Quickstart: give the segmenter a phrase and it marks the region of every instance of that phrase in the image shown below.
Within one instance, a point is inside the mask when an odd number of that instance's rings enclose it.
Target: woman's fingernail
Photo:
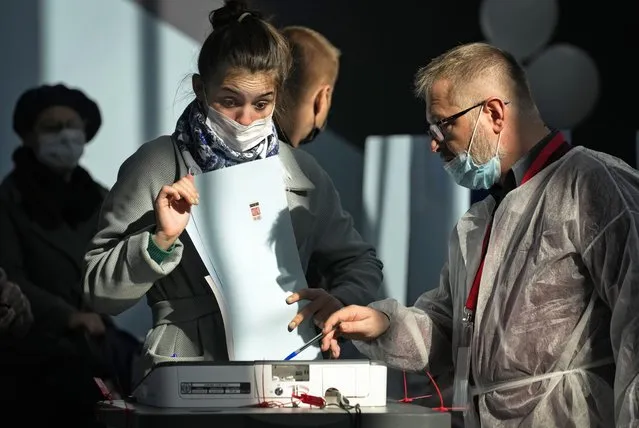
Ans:
[[[288,327],[289,331],[291,331],[296,327],[296,323],[294,322],[290,322],[292,323],[289,323]]]

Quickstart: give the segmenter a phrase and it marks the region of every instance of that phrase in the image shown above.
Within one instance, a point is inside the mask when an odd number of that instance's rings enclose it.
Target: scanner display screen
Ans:
[[[308,382],[310,380],[309,369],[309,364],[285,364],[283,365],[272,365],[272,381],[304,382]]]

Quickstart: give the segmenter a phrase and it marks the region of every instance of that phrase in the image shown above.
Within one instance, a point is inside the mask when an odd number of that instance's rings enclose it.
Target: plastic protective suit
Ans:
[[[470,352],[475,386],[469,389],[478,404],[479,417],[472,411],[465,416],[466,426],[503,427],[630,427],[639,422],[639,173],[616,158],[576,146],[564,156],[506,195],[496,211],[482,274]],[[496,201],[490,196],[475,205],[460,219],[451,236],[447,263],[443,268],[439,288],[424,293],[410,309],[389,298],[369,305],[388,314],[391,321],[389,330],[374,342],[354,342],[360,351],[372,358],[387,361],[390,366],[406,370],[451,371],[463,331],[462,312],[480,260],[483,239]]]

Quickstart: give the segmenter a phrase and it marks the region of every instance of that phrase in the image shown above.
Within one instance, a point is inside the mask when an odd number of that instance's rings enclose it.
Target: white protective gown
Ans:
[[[496,211],[481,280],[471,349],[472,369],[475,387],[470,390],[478,400],[479,422],[475,413],[466,416],[466,426],[501,427],[631,427],[639,423],[639,172],[618,159],[580,147],[575,147],[524,184],[507,194]],[[373,342],[354,342],[358,349],[371,358],[385,360],[393,367],[406,370],[440,372],[449,371],[457,354],[462,328],[462,311],[480,261],[482,243],[496,200],[490,196],[471,207],[456,225],[451,236],[447,264],[443,268],[439,288],[423,293],[413,307],[408,308],[391,299],[375,302],[371,306],[388,314],[391,320],[390,329]]]

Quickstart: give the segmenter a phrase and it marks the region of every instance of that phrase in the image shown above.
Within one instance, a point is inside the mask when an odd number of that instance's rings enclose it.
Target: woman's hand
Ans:
[[[163,186],[158,195],[155,202],[156,228],[154,239],[155,244],[160,248],[167,251],[179,237],[186,227],[189,220],[192,205],[197,205],[199,202],[199,194],[195,187],[194,178],[190,173],[173,184]]]

